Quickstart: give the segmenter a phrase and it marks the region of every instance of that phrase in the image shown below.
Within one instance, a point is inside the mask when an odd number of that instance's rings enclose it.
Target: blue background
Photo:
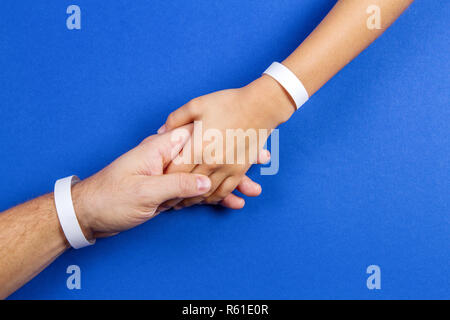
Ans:
[[[94,247],[68,252],[10,298],[102,298],[198,299],[401,298],[450,298],[450,207],[450,98],[449,94],[450,2],[417,0],[385,34],[319,91],[280,131],[280,172],[274,176],[260,176],[256,166],[249,174],[263,185],[263,194],[257,199],[248,199],[245,209],[236,211],[198,207],[163,215],[142,226],[112,238],[98,241]],[[242,86],[254,79],[274,60],[283,60],[317,25],[336,2],[331,0],[280,0],[112,1],[76,0],[82,11],[82,30],[67,30],[66,23],[68,1],[1,0],[0,5],[0,210],[50,191],[56,179],[74,173],[85,179],[156,131],[169,113],[192,98],[220,89]],[[71,291],[66,288],[66,267],[72,264],[80,265],[82,272],[82,289]],[[382,289],[371,291],[366,288],[366,267],[372,264],[380,265],[382,274]]]

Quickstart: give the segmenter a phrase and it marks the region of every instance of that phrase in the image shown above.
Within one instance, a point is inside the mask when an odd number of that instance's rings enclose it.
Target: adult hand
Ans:
[[[196,174],[183,173],[163,174],[165,168],[182,149],[191,134],[192,124],[164,134],[151,136],[136,147],[116,160],[104,169],[89,178],[78,183],[72,188],[72,196],[78,219],[86,236],[90,239],[112,235],[136,226],[145,222],[158,214],[157,208],[162,203],[170,199],[179,199],[201,195],[209,190],[211,186],[210,180],[207,176]]]

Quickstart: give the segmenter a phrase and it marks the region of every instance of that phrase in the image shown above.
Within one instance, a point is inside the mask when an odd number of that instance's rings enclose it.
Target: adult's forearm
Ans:
[[[68,248],[69,245],[62,231],[56,212],[54,201],[53,194],[47,194],[8,210],[0,214],[0,298],[5,298],[26,283],[40,272]]]

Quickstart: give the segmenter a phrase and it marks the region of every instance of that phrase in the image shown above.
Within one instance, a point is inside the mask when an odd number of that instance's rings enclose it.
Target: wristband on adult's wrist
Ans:
[[[291,97],[295,103],[297,111],[309,98],[309,96],[303,84],[292,71],[282,64],[277,62],[273,62],[269,67],[263,74],[267,74],[277,81],[288,93]]]
[[[82,248],[94,244],[96,240],[90,241],[87,240],[83,233],[75,213],[71,194],[72,186],[81,180],[75,176],[70,176],[56,181],[54,188],[54,196],[57,215],[66,238],[71,246],[76,249]]]

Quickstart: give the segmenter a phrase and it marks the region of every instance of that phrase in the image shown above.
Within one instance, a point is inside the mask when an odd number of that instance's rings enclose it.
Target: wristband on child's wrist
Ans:
[[[277,62],[273,62],[269,68],[263,73],[268,75],[277,81],[288,93],[291,97],[295,103],[297,111],[309,98],[309,96],[303,84],[292,71],[282,64]]]

